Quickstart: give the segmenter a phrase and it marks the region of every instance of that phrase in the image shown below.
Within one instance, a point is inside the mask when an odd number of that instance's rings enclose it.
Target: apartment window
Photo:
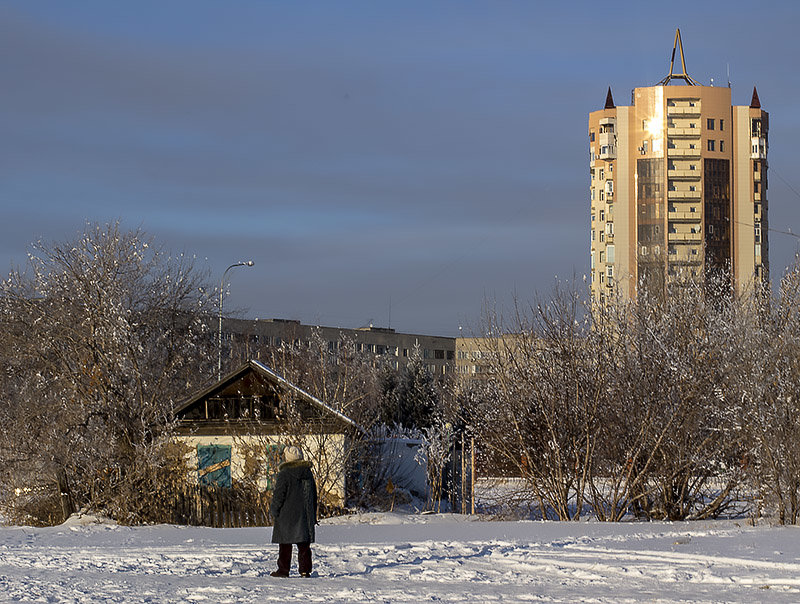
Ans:
[[[605,233],[604,231],[600,231],[600,242],[604,242],[605,240]]]
[[[710,139],[707,141],[708,151],[715,151],[715,141]]]
[[[593,229],[591,232],[591,241],[595,241],[595,232]]]
[[[720,119],[719,122],[719,130],[722,131],[724,130],[724,119]]]
[[[689,126],[689,128],[696,128],[696,124],[694,123],[690,123]]]
[[[689,191],[696,191],[696,186],[694,185],[690,185],[689,187]]]
[[[689,145],[689,149],[696,149],[696,145],[694,143],[690,143]]]
[[[689,167],[690,170],[696,170],[696,165],[694,164],[690,164]]]
[[[606,232],[608,235],[612,235],[614,234],[613,229],[613,222],[607,222],[606,225]]]
[[[641,248],[640,252],[642,256],[646,256],[648,253],[648,248],[645,246],[641,246]]]
[[[603,273],[601,272],[599,276],[600,278],[600,283],[604,283],[605,281],[605,273]]]
[[[600,190],[599,195],[599,199],[600,201],[604,201],[605,199],[605,195],[604,190]]]
[[[649,142],[648,140],[644,140],[642,144],[642,149],[643,153],[647,153],[648,152]]]
[[[604,251],[600,251],[599,255],[599,259],[600,263],[606,262],[605,261],[605,253]]]
[[[759,193],[760,191],[760,184],[759,182],[755,182],[754,185],[754,193]]]
[[[600,221],[604,221],[605,219],[605,212],[604,210],[600,210],[599,215],[599,219]]]
[[[612,245],[608,245],[606,249],[607,253],[607,262],[611,264],[615,263],[615,247],[612,243]]]
[[[604,179],[604,171],[605,170],[601,169],[599,171],[599,179],[602,180]]]
[[[724,140],[720,140],[719,143],[719,150],[720,152],[724,152]]]
[[[606,273],[609,278],[613,278],[613,266],[607,266],[606,271]]]
[[[595,133],[592,129],[589,134],[589,141],[591,142],[595,142]]]
[[[707,121],[707,129],[710,130],[714,130],[715,128],[715,122],[714,118],[708,118]]]

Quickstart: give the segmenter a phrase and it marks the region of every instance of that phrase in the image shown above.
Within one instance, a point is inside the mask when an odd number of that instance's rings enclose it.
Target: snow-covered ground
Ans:
[[[275,566],[276,546],[269,543],[271,529],[218,529],[166,526],[132,528],[93,522],[88,518],[47,529],[0,527],[0,601],[75,602],[417,602],[800,602],[800,529],[793,527],[751,527],[740,521],[605,524],[593,522],[569,523],[529,521],[497,522],[449,515],[366,514],[326,520],[318,529],[318,542],[314,547],[315,577],[279,579],[268,576]]]

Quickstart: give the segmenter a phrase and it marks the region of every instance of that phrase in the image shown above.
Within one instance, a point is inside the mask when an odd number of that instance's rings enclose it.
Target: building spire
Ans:
[[[669,74],[656,85],[666,86],[672,79],[683,79],[689,86],[700,85],[694,79],[690,77],[686,71],[683,47],[679,27],[676,31],[674,44],[671,57]],[[674,69],[675,55],[677,49],[680,49],[681,70],[682,68],[681,74],[675,74]]]
[[[605,103],[604,109],[613,109],[615,108],[615,104],[613,99],[612,92],[610,86],[609,86]]]
[[[753,92],[753,93],[750,105],[751,108],[761,108],[760,100],[755,86],[754,85]]]

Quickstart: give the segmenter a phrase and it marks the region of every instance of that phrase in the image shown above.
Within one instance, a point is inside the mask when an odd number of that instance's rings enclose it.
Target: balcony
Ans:
[[[668,169],[668,177],[671,178],[686,180],[686,179],[693,180],[700,180],[701,176],[700,170],[694,169],[695,170],[687,169]]]
[[[701,154],[699,148],[692,149],[686,148],[669,148],[668,146],[667,153],[668,157],[700,157]]]
[[[693,191],[687,190],[668,190],[667,196],[669,200],[687,199],[688,200],[699,200],[701,197],[701,191],[697,190]]]
[[[698,232],[689,232],[677,233],[670,232],[668,235],[668,243],[695,242],[700,242],[702,239],[702,233]]]
[[[699,104],[692,107],[690,106],[667,106],[667,116],[699,116],[701,112]]]
[[[602,145],[599,147],[599,151],[597,155],[597,159],[616,159],[616,145]]]
[[[598,134],[598,144],[602,146],[607,145],[616,145],[616,135],[612,132],[602,132]]]
[[[668,214],[668,221],[689,221],[698,222],[701,220],[701,216],[699,212],[681,211],[669,211]]]
[[[751,159],[767,159],[767,143],[766,138],[758,137],[751,137]]]
[[[699,138],[701,135],[701,130],[698,128],[683,127],[671,126],[673,127],[667,126],[667,133],[668,137],[686,137]]]

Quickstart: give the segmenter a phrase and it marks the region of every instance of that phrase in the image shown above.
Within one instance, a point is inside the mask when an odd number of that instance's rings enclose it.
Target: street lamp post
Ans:
[[[224,272],[221,280],[219,294],[219,318],[218,341],[218,381],[221,380],[222,350],[222,332],[223,310],[223,300],[225,276],[227,275],[228,271],[236,267],[242,266],[246,266],[250,267],[254,266],[254,261],[250,260],[248,261],[243,261],[230,265]]]

